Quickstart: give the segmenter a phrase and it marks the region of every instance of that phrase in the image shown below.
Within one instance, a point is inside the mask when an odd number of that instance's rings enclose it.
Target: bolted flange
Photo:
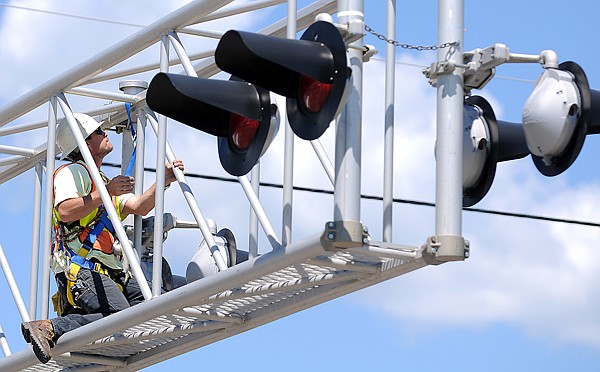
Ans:
[[[428,238],[425,248],[423,251],[423,258],[428,264],[437,265],[450,261],[462,261],[469,257],[470,249],[470,243],[461,236],[449,235],[442,235],[440,236],[432,236]]]
[[[369,242],[368,228],[358,221],[331,221],[326,223],[325,230],[320,240],[324,249],[329,251],[359,247]]]

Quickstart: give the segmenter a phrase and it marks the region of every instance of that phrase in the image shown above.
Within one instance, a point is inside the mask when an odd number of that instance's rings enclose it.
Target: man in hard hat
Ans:
[[[67,122],[63,119],[57,128],[57,144],[62,154],[61,159],[70,160],[69,164],[59,167],[54,174],[54,213],[53,217],[54,237],[52,257],[52,267],[57,282],[58,292],[52,299],[59,317],[49,320],[39,320],[23,323],[22,330],[25,340],[32,343],[34,354],[44,364],[51,359],[51,349],[60,336],[69,331],[140,302],[144,300],[136,279],[124,272],[120,258],[114,249],[118,244],[112,223],[121,223],[109,219],[99,193]],[[110,180],[101,170],[101,175],[118,215],[121,220],[130,214],[146,215],[155,207],[156,183],[139,196],[132,194],[134,187],[134,178],[120,174]],[[97,121],[85,114],[73,114],[95,164],[100,171],[103,159],[113,150],[113,145]],[[172,165],[167,163],[165,177],[166,188],[176,179],[172,167],[184,170],[182,160],[175,160]]]

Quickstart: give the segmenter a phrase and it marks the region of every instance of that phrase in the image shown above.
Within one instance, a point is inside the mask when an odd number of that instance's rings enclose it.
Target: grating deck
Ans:
[[[287,248],[285,252],[272,252],[235,266],[222,272],[186,285],[146,302],[75,330],[63,336],[53,351],[55,356],[47,365],[39,364],[30,349],[0,360],[0,369],[4,371],[67,371],[71,370],[100,371],[122,371],[137,370],[270,322],[310,307],[428,265],[422,257],[422,250],[417,247],[410,248],[374,243],[353,248],[325,251],[317,237]],[[226,282],[229,288],[222,288]]]

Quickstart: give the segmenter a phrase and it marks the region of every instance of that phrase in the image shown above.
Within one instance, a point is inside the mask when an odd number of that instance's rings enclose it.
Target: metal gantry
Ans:
[[[462,122],[462,72],[439,79],[439,100],[444,112],[453,112],[451,119],[440,116],[438,140],[446,139],[438,150],[439,165],[437,202],[439,206],[436,233],[423,247],[394,244],[391,240],[391,197],[393,168],[388,157],[385,168],[384,242],[374,241],[361,221],[360,199],[361,153],[361,121],[364,8],[364,0],[321,0],[297,11],[295,1],[288,1],[288,17],[259,31],[264,34],[294,38],[296,33],[310,25],[318,14],[337,14],[337,22],[348,40],[348,59],[352,72],[352,92],[346,107],[336,124],[335,160],[333,165],[319,141],[315,139],[312,144],[334,189],[331,218],[323,221],[324,229],[292,243],[293,133],[286,127],[284,191],[281,238],[275,231],[258,197],[259,166],[248,176],[237,178],[251,209],[249,259],[228,269],[185,175],[177,170],[177,181],[195,220],[193,224],[211,249],[218,272],[160,295],[163,218],[154,218],[153,287],[140,280],[145,302],[65,334],[53,350],[53,359],[46,365],[40,365],[29,348],[10,355],[9,343],[0,327],[0,344],[5,355],[0,361],[1,371],[53,371],[81,368],[88,370],[137,370],[267,323],[302,310],[431,264],[465,258],[464,240],[461,235],[460,153]],[[68,97],[78,96],[110,103],[83,112],[100,118],[107,129],[118,128],[123,135],[123,165],[131,158],[132,140],[123,128],[130,124],[137,127],[136,179],[143,179],[145,127],[148,122],[157,139],[156,170],[157,194],[155,214],[164,214],[164,160],[174,161],[176,149],[168,143],[166,117],[152,113],[145,104],[145,83],[131,77],[142,72],[168,71],[171,65],[180,64],[187,75],[209,77],[218,72],[210,51],[187,53],[178,34],[219,38],[219,33],[192,27],[203,22],[279,4],[286,1],[260,1],[239,5],[231,0],[197,0],[144,28],[130,37],[15,100],[0,111],[0,138],[47,127],[47,142],[30,149],[0,146],[1,153],[14,155],[0,158],[0,183],[8,182],[31,169],[35,169],[35,182],[29,310],[25,304],[3,251],[11,248],[0,245],[0,262],[23,322],[34,318],[38,310],[36,293],[41,282],[39,310],[42,318],[48,318],[50,288],[49,251],[51,236],[49,223],[52,207],[52,175],[55,168],[56,144],[56,125],[63,115],[72,129],[77,127],[73,114],[78,108],[70,105]],[[445,11],[462,15],[462,0],[440,1],[440,43],[458,39],[460,47],[452,50],[451,58],[462,60],[462,16],[446,21]],[[132,246],[122,225],[114,225],[131,270],[137,278],[144,276],[138,257],[141,249],[141,218],[135,217]],[[116,71],[111,68],[154,44],[161,44],[159,63]],[[118,220],[94,161],[86,161],[111,217]],[[16,120],[43,104],[48,104],[48,120],[16,125]],[[392,47],[388,51],[387,110],[393,105],[394,53]],[[120,78],[122,93],[105,92],[85,86]],[[395,0],[388,0],[388,37],[394,38]],[[259,225],[271,246],[267,253],[259,255],[257,246]],[[386,153],[392,152],[393,117],[386,117]],[[85,160],[92,160],[82,136],[76,135]],[[450,98],[441,91],[453,90],[458,93]],[[169,53],[172,49],[178,58],[171,61]],[[439,59],[447,59],[446,51],[440,51]],[[134,191],[139,194],[144,188],[140,183]],[[40,256],[42,272],[37,271]]]

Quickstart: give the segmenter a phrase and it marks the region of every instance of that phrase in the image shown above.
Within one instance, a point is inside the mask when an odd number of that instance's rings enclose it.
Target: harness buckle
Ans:
[[[96,262],[95,261],[93,271],[100,273],[101,273],[102,269],[102,265],[100,263]]]

